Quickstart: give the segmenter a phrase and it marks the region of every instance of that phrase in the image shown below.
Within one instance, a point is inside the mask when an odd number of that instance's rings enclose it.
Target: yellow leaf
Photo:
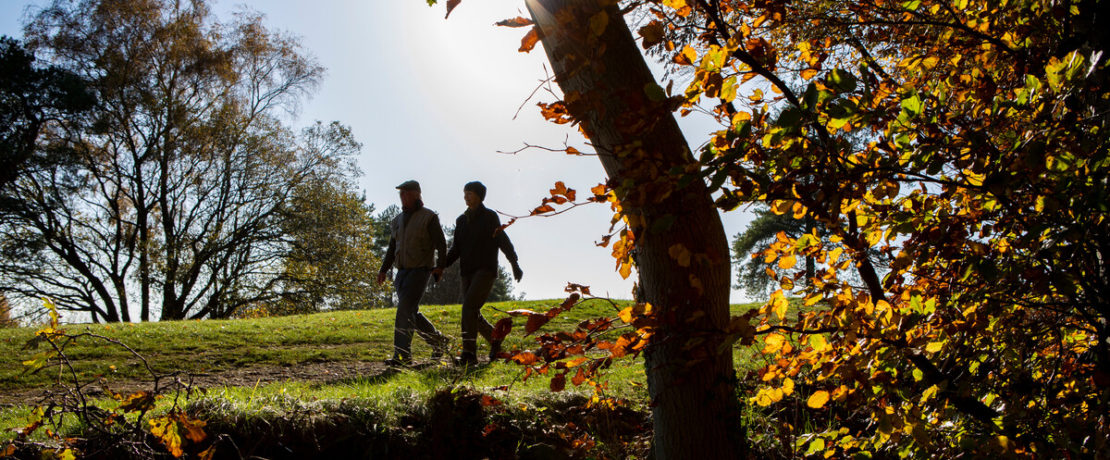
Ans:
[[[943,349],[944,343],[942,342],[930,342],[926,347],[926,352],[931,353],[935,353],[940,351]]]
[[[678,262],[679,266],[684,267],[690,267],[691,253],[683,244],[679,243],[670,247],[668,251],[670,257]]]
[[[829,393],[824,390],[819,390],[809,397],[807,401],[807,406],[814,409],[818,409],[824,406],[828,402],[829,398]]]
[[[780,289],[775,292],[770,300],[771,306],[771,310],[781,319],[785,319],[785,315],[788,307],[788,303],[783,294],[783,290]]]
[[[631,263],[622,263],[619,272],[623,279],[627,279],[631,273]]]
[[[677,10],[681,9],[687,6],[686,0],[663,0],[663,5],[671,8]]]
[[[793,380],[789,378],[785,378],[783,383],[782,390],[783,395],[788,396],[792,393],[795,387]]]
[[[785,341],[785,336],[778,334],[768,334],[764,339],[766,345],[762,351],[764,354],[768,354],[776,352],[781,349]]]
[[[800,74],[801,78],[805,80],[809,80],[818,74],[818,70],[811,68],[803,70]]]
[[[621,320],[626,323],[631,323],[632,321],[633,307],[627,307],[619,312],[618,315]]]
[[[792,254],[788,254],[780,259],[777,266],[781,269],[789,269],[793,267],[796,263],[796,257]]]
[[[566,367],[571,368],[577,367],[578,366],[587,361],[590,358],[584,357],[580,357],[566,362]]]
[[[797,220],[801,220],[805,216],[806,212],[806,207],[799,202],[796,202],[792,208],[793,214],[793,218]]]

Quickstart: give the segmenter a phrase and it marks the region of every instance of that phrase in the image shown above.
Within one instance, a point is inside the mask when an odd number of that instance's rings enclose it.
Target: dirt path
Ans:
[[[360,378],[371,378],[386,375],[390,369],[380,361],[343,361],[341,362],[324,362],[304,363],[288,366],[254,366],[211,373],[199,373],[191,376],[192,388],[207,389],[228,386],[253,386],[285,381],[295,381],[328,384]],[[46,389],[42,388],[10,391],[0,395],[0,408],[10,407],[22,404],[32,405],[40,402]],[[116,381],[109,384],[112,391],[125,394],[152,389],[152,382],[134,381]],[[93,385],[87,388],[86,394],[99,397],[103,392],[98,385]]]

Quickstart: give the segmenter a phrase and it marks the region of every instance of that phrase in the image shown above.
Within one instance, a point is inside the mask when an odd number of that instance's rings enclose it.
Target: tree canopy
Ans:
[[[1062,2],[1036,0],[784,1],[644,0],[625,2],[622,13],[634,12],[643,49],[664,61],[679,84],[645,85],[645,96],[666,101],[681,115],[707,112],[722,125],[699,149],[697,168],[671,169],[658,180],[612,184],[620,196],[677,189],[700,179],[709,185],[720,210],[731,211],[744,202],[764,202],[774,213],[812,220],[831,233],[828,246],[814,232],[795,237],[782,232],[762,254],[778,284],[800,286],[803,310],[796,315],[780,289],[749,323],[733,320],[728,330],[744,343],[756,340],[770,363],[754,377],[760,388],[748,401],[762,407],[802,400],[815,413],[828,413],[836,423],[806,434],[804,447],[827,456],[871,455],[1090,456],[1108,449],[1110,401],[1110,304],[1108,194],[1107,118],[1108,90],[1106,6],[1094,1]],[[545,116],[558,123],[579,122],[592,141],[590,122],[609,106],[565,88],[564,100],[540,105]],[[580,33],[602,35],[617,18],[609,10],[590,17]],[[529,49],[553,32],[540,28],[524,37],[521,50]],[[809,276],[795,265],[801,257],[813,257],[822,267]],[[624,237],[616,254],[625,258],[632,242],[639,252],[641,240]],[[673,268],[700,253],[675,250]],[[570,14],[554,18],[558,26],[579,27]],[[600,55],[595,66],[620,65],[612,56]],[[878,252],[890,267],[876,267],[871,254]],[[619,207],[626,221],[638,218]],[[528,27],[527,20],[501,23]],[[858,282],[844,275],[855,270]]]
[[[5,287],[29,296],[49,295],[61,309],[83,312],[95,321],[147,320],[158,314],[163,319],[227,317],[246,305],[277,298],[290,245],[282,222],[297,195],[308,183],[337,182],[352,173],[351,159],[359,147],[345,126],[321,124],[296,132],[283,119],[314,86],[323,72],[293,39],[267,29],[259,15],[243,12],[227,23],[216,22],[204,1],[132,0],[56,0],[26,23],[25,37],[30,50],[52,65],[87,82],[97,101],[86,127],[60,123],[44,126],[35,148],[42,152],[64,152],[75,161],[66,168],[42,168],[24,173],[11,187],[24,206],[0,227],[6,251],[2,272]]]

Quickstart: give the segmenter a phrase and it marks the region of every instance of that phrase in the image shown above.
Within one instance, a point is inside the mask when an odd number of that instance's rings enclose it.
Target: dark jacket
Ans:
[[[511,264],[516,265],[517,255],[509,238],[500,227],[500,220],[495,212],[483,206],[473,210],[469,209],[457,218],[455,227],[453,244],[447,253],[445,260],[441,260],[440,267],[445,268],[460,259],[460,273],[465,276],[481,269],[488,269],[496,272],[498,268],[498,248],[502,251]]]
[[[435,266],[434,254],[438,253],[441,262],[446,251],[446,242],[436,214],[424,207],[422,202],[418,202],[415,206],[405,210],[391,222],[391,236],[386,254],[379,273],[384,273],[395,264],[398,269],[426,268],[430,269]]]

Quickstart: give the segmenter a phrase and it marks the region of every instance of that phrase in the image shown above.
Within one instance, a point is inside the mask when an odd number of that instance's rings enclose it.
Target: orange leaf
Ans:
[[[500,26],[511,27],[515,28],[528,26],[534,24],[532,20],[523,17],[517,16],[519,17],[499,21],[494,25]]]
[[[680,53],[675,55],[673,59],[676,64],[683,65],[692,65],[697,58],[696,50],[687,44]]]
[[[573,368],[578,366],[590,359],[586,357],[579,357],[565,362],[565,366],[568,368]]]
[[[572,379],[572,383],[576,386],[580,386],[586,379],[585,373],[584,373],[582,368],[578,368],[576,374]]]
[[[541,114],[546,120],[556,124],[564,124],[572,122],[573,119],[569,113],[565,104],[563,101],[557,101],[550,104],[542,103],[543,102],[537,104],[541,109]]]
[[[530,52],[535,46],[539,39],[538,30],[534,25],[526,35],[522,38],[521,45],[518,51],[523,52]]]
[[[565,195],[568,189],[565,185],[565,183],[561,181],[557,181],[555,184],[555,188],[550,190],[550,194],[553,196],[560,195]]]
[[[487,395],[483,394],[481,400],[481,405],[484,407],[488,407],[502,405],[502,401],[496,399]]]
[[[206,426],[206,422],[202,420],[191,418],[187,415],[183,413],[178,413],[178,420],[186,432],[186,438],[194,443],[198,443],[202,441],[206,438],[206,434],[202,428]]]
[[[807,80],[811,79],[818,74],[818,70],[811,68],[801,71],[801,78]]]
[[[539,360],[538,356],[531,352],[523,352],[513,356],[511,359],[518,364],[528,366],[535,364]]]
[[[619,270],[619,274],[625,279],[629,277],[631,273],[631,263],[622,263]]]

